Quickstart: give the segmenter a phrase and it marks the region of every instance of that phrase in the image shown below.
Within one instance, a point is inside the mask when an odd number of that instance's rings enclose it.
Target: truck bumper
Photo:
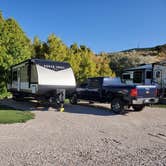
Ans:
[[[137,98],[139,99],[135,99],[132,101],[132,105],[142,105],[143,104],[144,105],[149,104],[153,104],[158,103],[159,99],[157,98],[139,98],[141,99]]]

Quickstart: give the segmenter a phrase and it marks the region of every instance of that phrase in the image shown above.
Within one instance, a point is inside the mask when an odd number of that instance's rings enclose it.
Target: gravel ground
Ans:
[[[142,112],[130,112],[124,115],[116,115],[110,112],[106,109],[89,107],[82,105],[73,106],[69,104],[65,106],[65,112],[47,111],[48,108],[36,108],[37,111],[32,111],[36,114],[36,118],[25,123],[21,124],[0,125],[0,166],[56,166],[65,165],[63,166],[104,165],[124,165],[146,165],[150,166],[157,165],[166,165],[166,109],[146,107]],[[34,110],[35,110],[35,105],[24,103],[24,108]],[[7,101],[7,103],[18,107],[23,104],[17,104],[12,101]],[[45,110],[40,112],[40,109]]]

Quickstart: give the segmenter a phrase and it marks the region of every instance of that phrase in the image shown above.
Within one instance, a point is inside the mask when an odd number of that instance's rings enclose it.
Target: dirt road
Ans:
[[[47,111],[34,111],[36,115],[35,119],[23,124],[0,125],[0,165],[7,166],[5,165],[16,166],[55,166],[64,165],[68,166],[77,165],[132,165],[147,165],[151,166],[156,165],[166,165],[166,109],[152,108],[147,107],[141,112],[130,112],[125,115],[116,115],[105,109],[89,107],[81,105],[74,106],[70,105],[66,105],[65,112]],[[35,110],[32,105],[29,105],[29,109]]]

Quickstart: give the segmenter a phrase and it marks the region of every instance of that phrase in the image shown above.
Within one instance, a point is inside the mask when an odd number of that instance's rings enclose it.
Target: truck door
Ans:
[[[89,79],[88,86],[88,98],[86,99],[90,100],[95,101],[100,101],[101,89],[101,79],[97,78],[91,78],[93,79]]]
[[[77,87],[77,97],[80,99],[86,99],[88,95],[86,94],[88,93],[87,88],[87,82],[85,82],[81,84]]]

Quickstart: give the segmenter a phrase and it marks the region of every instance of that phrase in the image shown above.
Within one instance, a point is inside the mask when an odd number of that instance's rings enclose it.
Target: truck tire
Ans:
[[[123,101],[121,100],[123,99],[118,98],[114,98],[111,102],[111,109],[114,113],[119,114],[123,114],[125,111],[125,106]]]
[[[132,106],[134,110],[135,111],[142,111],[145,106],[143,105],[134,105]]]
[[[78,95],[74,94],[70,97],[69,101],[71,102],[69,103],[74,105],[77,104],[77,96]]]

